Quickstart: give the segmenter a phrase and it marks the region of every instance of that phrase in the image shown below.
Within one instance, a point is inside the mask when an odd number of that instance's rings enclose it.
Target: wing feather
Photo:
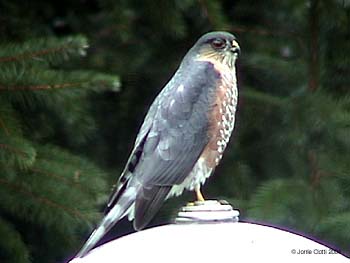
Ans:
[[[137,198],[135,205],[135,219],[133,224],[135,229],[138,230],[142,229],[151,221],[153,217],[157,212],[171,189],[171,187],[167,186],[160,186],[156,187],[153,187],[149,189],[143,189],[142,198]]]
[[[135,208],[135,226],[138,230],[150,221],[174,185],[181,184],[190,173],[208,142],[208,129],[210,125],[208,116],[215,98],[211,96],[214,92],[219,80],[219,76],[210,63],[204,62],[197,62],[190,68],[180,68],[172,79],[157,97],[148,113],[137,137],[133,151],[119,180],[119,185],[109,202],[109,207],[113,206],[126,188],[135,185],[142,186],[137,194]]]

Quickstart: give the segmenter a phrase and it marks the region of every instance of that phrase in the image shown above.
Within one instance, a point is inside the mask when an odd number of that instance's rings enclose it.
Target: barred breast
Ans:
[[[221,75],[221,79],[216,88],[215,98],[213,98],[211,108],[208,116],[210,125],[208,131],[209,142],[203,151],[200,157],[193,168],[190,174],[184,181],[182,184],[174,186],[168,197],[175,195],[180,195],[184,189],[193,190],[199,185],[203,184],[212,173],[215,167],[219,164],[234,128],[236,107],[237,105],[238,93],[235,69],[222,64],[217,64],[213,63],[216,71]]]
[[[210,168],[215,168],[219,163],[223,155],[223,153],[228,143],[234,127],[238,93],[235,72],[231,69],[224,68],[219,71],[221,74],[221,82],[217,88],[215,102],[209,117],[210,121],[210,128],[208,132],[210,140],[201,157],[205,159],[206,165]]]

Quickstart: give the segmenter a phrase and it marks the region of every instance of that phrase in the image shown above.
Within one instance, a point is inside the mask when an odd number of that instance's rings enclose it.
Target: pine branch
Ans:
[[[30,256],[28,248],[22,239],[21,235],[14,225],[13,225],[2,217],[0,217],[0,237],[1,235],[0,243],[1,251],[0,256],[1,262],[29,263],[30,262]]]
[[[0,134],[3,130],[4,135],[7,136],[14,136],[21,137],[22,135],[22,126],[20,122],[20,119],[16,111],[11,103],[6,97],[7,96],[0,96]]]
[[[69,83],[55,84],[51,85],[49,84],[39,85],[21,86],[4,86],[0,85],[0,90],[33,90],[31,91],[40,90],[49,90],[54,89],[73,88],[80,88],[78,87],[83,86],[88,82],[84,83],[80,83],[76,82],[78,83]]]
[[[63,176],[61,176],[58,174],[46,171],[37,167],[32,167],[27,170],[34,173],[35,173],[39,175],[42,175],[46,177],[53,178],[73,188],[82,192],[89,192],[86,190],[88,190],[78,183],[78,180],[70,180]]]
[[[96,208],[96,204],[105,201],[105,184],[103,178],[103,172],[89,162],[68,152],[53,146],[47,145],[34,145],[38,154],[34,165],[23,171],[13,171],[18,173],[9,179],[0,177],[0,198],[2,201],[0,204],[0,210],[10,215],[15,217],[18,222],[24,219],[26,223],[31,224],[49,229],[55,229],[58,233],[71,233],[73,236],[78,228],[82,229],[96,220],[100,216]],[[1,165],[1,172],[6,172]]]
[[[29,142],[25,141],[24,139],[12,137],[2,138],[0,136],[0,139],[4,142],[0,142],[0,163],[4,163],[7,164],[12,165],[21,169],[25,169],[32,165],[36,158],[36,154],[35,149],[31,146]]]
[[[332,214],[318,222],[315,231],[322,237],[328,240],[331,240],[337,244],[338,244],[338,249],[341,248],[339,252],[345,254],[350,255],[349,238],[350,226],[349,221],[350,223],[350,212],[344,211],[336,214]]]
[[[82,189],[84,193],[89,194],[90,198],[98,195],[102,195],[105,190],[105,183],[103,179],[106,176],[103,172],[90,162],[84,159],[74,155],[64,150],[52,145],[47,145],[41,146],[37,145],[38,155],[37,161],[33,167],[33,168],[38,169],[46,173],[58,175],[58,176],[63,178],[72,184],[77,184]]]
[[[75,37],[57,38],[52,37],[50,38],[36,39],[28,41],[24,43],[15,44],[7,45],[0,46],[0,67],[1,63],[16,62],[24,61],[28,63],[29,62],[43,62],[43,60],[53,63],[56,62],[60,62],[63,60],[67,60],[70,56],[74,56],[78,55],[83,56],[86,54],[86,49],[88,48],[87,39],[82,36],[73,36]]]
[[[18,193],[25,195],[25,196],[35,200],[35,202],[41,203],[43,205],[48,206],[52,208],[62,210],[67,213],[73,216],[83,220],[85,221],[86,217],[79,212],[78,210],[67,207],[53,201],[47,198],[39,196],[30,191],[26,189],[22,186],[8,181],[0,178],[0,184],[1,184],[9,188]]]
[[[79,191],[83,192],[87,194],[91,194],[91,191],[87,188],[86,187],[81,185],[79,181],[79,174],[80,174],[77,170],[74,177],[70,178],[69,179],[56,173],[50,172],[39,167],[41,162],[44,161],[40,159],[36,161],[34,166],[27,169],[28,172],[34,173],[37,175],[43,176],[49,178],[57,180],[61,183],[63,183],[70,187],[70,188],[74,188]],[[4,163],[2,168],[6,167],[11,169],[16,170],[17,167],[14,166],[9,163]],[[63,170],[66,167],[62,167]]]
[[[17,154],[20,155],[24,158],[28,157],[27,153],[26,153],[23,151],[17,148],[13,147],[9,145],[0,143],[0,148],[2,148],[7,151],[8,151],[17,155]]]
[[[5,124],[4,120],[1,118],[1,115],[0,118],[0,128],[2,128],[7,136],[11,135],[10,134],[10,133],[6,125]]]
[[[113,91],[119,91],[120,85],[119,77],[106,74],[87,71],[70,71],[68,72],[60,70],[53,70],[26,68],[22,66],[13,66],[4,68],[0,73],[0,91],[17,91],[22,90],[29,91],[61,89],[74,88],[87,88],[91,90],[98,91],[106,90],[107,89]]]
[[[22,60],[31,59],[35,58],[36,59],[40,57],[43,57],[47,55],[65,51],[66,50],[70,48],[70,46],[66,45],[68,46],[63,46],[55,48],[49,49],[45,49],[37,51],[29,52],[21,54],[17,54],[16,56],[8,57],[0,57],[0,63],[8,62],[12,62]]]

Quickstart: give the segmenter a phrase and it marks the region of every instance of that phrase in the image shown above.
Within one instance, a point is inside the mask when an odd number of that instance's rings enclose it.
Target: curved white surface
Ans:
[[[144,262],[156,263],[181,262],[201,263],[232,262],[305,262],[350,263],[349,259],[322,245],[304,237],[271,227],[247,223],[222,223],[218,224],[167,225],[153,228],[128,235],[115,240],[93,250],[85,258],[72,260],[71,263],[91,263]]]

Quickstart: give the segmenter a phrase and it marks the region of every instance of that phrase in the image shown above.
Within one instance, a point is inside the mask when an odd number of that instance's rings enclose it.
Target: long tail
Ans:
[[[125,216],[126,213],[131,206],[135,202],[136,195],[132,194],[123,194],[118,201],[102,220],[102,221],[99,225],[90,236],[89,238],[80,251],[77,253],[76,258],[81,258],[85,256],[96,244],[121,218]]]

